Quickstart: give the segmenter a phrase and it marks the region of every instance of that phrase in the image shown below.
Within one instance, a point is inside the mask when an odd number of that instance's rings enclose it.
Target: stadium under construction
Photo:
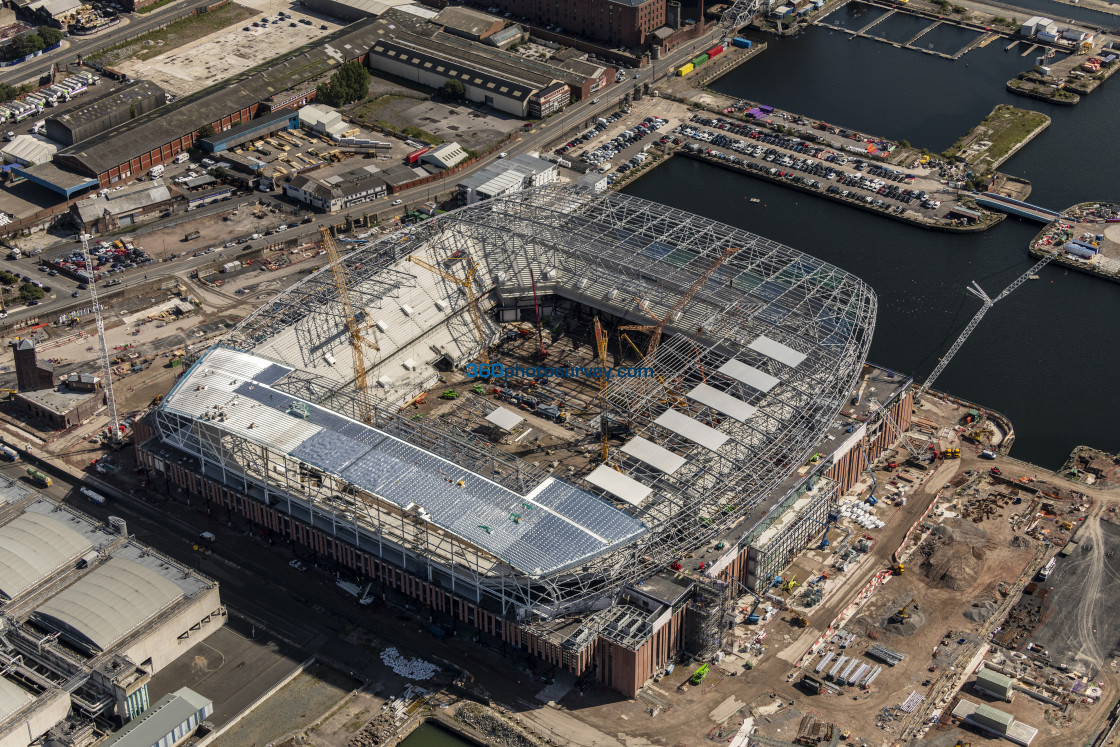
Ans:
[[[791,558],[822,534],[835,501],[911,421],[910,379],[865,363],[876,316],[876,296],[861,280],[833,266],[765,238],[679,210],[616,193],[594,195],[566,186],[550,186],[481,202],[362,245],[259,308],[198,360],[136,430],[140,463],[166,480],[268,533],[305,545],[343,573],[419,600],[431,611],[578,675],[592,676],[631,696],[666,663],[681,653],[706,655],[719,645],[730,601],[746,587],[762,593]],[[481,361],[505,365],[502,378],[470,381],[427,416],[410,407],[464,378],[463,367]],[[595,366],[628,371],[605,382],[575,370]]]

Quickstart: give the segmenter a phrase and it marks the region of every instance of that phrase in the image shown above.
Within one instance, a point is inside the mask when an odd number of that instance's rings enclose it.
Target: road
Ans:
[[[165,23],[167,18],[188,10],[213,4],[214,0],[180,0],[146,14],[122,14],[122,23],[115,27],[91,36],[68,36],[63,47],[41,55],[21,64],[8,68],[3,68],[0,74],[0,82],[12,85],[35,81],[48,74],[55,63],[64,64],[75,61],[78,55],[86,56],[100,49],[114,45],[124,40],[152,30]]]
[[[584,123],[617,109],[621,100],[639,86],[670,74],[699,50],[710,46],[720,34],[717,26],[707,35],[679,49],[659,60],[639,78],[611,86],[594,99],[577,103],[525,134],[505,151],[510,154],[543,151],[569,131],[581,129]],[[9,322],[28,319],[53,320],[65,309],[81,301],[72,297],[78,283],[60,275],[48,279],[45,272],[40,276],[35,270],[41,259],[66,254],[78,247],[76,242],[50,248],[39,256],[4,261],[0,268],[30,276],[51,287],[53,291],[36,306],[14,305],[7,309]],[[264,201],[266,205],[282,208],[286,211],[305,208],[276,194],[255,193],[241,196],[234,202],[219,203],[187,214],[182,212],[150,223],[128,236],[133,242],[143,246],[143,235],[167,226]],[[244,246],[220,250],[216,256],[185,257],[169,262],[159,262],[119,275],[124,288],[139,287],[155,278],[186,277],[196,267],[212,264],[218,258],[236,258]],[[208,0],[186,0],[187,4],[177,3],[150,14],[155,18],[133,15],[131,24],[81,42],[87,47],[65,49],[66,54],[87,51],[114,43],[113,39],[136,34],[138,28],[147,29],[162,23],[161,16],[172,10],[207,5]],[[408,209],[422,205],[431,195],[433,185],[425,185],[391,195],[361,206],[362,212],[377,212],[379,217],[398,215]],[[337,225],[341,220],[339,215],[316,215],[313,221],[277,237],[285,239],[301,236],[313,241],[322,225]],[[497,159],[495,155],[481,160],[459,174],[459,179],[489,165]],[[60,50],[35,60],[53,60],[52,56],[64,51]],[[393,207],[392,202],[399,199],[405,204]],[[449,184],[439,184],[438,189],[450,188]],[[7,74],[22,80],[15,71]]]

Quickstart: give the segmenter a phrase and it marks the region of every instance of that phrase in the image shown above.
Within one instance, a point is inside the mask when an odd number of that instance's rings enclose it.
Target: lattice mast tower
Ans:
[[[103,373],[103,386],[110,418],[110,442],[119,443],[121,439],[120,427],[118,419],[113,390],[111,370],[103,318],[97,292],[97,279],[88,247],[89,234],[83,233],[81,239],[84,263],[89,276],[89,286],[92,308],[95,317],[99,340]]]

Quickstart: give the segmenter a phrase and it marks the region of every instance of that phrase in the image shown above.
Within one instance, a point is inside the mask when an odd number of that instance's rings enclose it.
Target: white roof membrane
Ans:
[[[788,366],[795,369],[807,356],[781,343],[761,335],[747,347],[753,350]]]
[[[599,465],[587,478],[588,482],[601,488],[630,504],[637,506],[652,492],[651,488],[630,477],[619,472],[607,465]]]
[[[679,469],[686,463],[686,459],[640,436],[634,438],[621,447],[621,451],[661,471],[671,475]]]
[[[716,451],[729,439],[728,435],[701,423],[676,410],[667,410],[653,422],[654,423],[710,450]]]
[[[716,371],[760,391],[766,393],[779,383],[780,379],[751,366],[736,359],[730,359]]]
[[[740,421],[745,421],[755,414],[757,408],[729,394],[702,383],[693,388],[686,395],[690,398]]]

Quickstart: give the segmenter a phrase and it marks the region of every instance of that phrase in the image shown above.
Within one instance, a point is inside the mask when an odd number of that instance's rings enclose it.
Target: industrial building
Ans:
[[[186,687],[166,695],[100,745],[100,747],[173,747],[183,742],[213,713],[213,704],[211,700]]]
[[[506,159],[501,159],[462,179],[457,185],[459,204],[470,205],[482,200],[490,199],[533,187],[539,187],[554,183],[558,178],[558,169],[557,164],[530,154],[519,154]]]
[[[1011,702],[1014,694],[1014,682],[1012,678],[988,668],[984,668],[978,672],[973,683],[973,688],[982,693],[1007,702]]]
[[[448,33],[478,42],[484,41],[504,28],[505,24],[503,19],[489,14],[474,10],[464,6],[449,6],[440,11],[432,20],[435,24],[442,25]]]
[[[561,110],[571,102],[571,91],[568,84],[561,82],[557,82],[539,91],[529,98],[528,116],[535,119],[543,118]]]
[[[555,2],[541,2],[527,3],[522,0],[494,0],[495,6],[516,16],[526,16],[530,23],[542,27],[548,25],[558,26],[567,34],[584,37],[608,45],[635,49],[643,47],[654,40],[653,32],[666,24],[666,0],[559,0]]]
[[[322,177],[311,174],[300,174],[283,183],[283,194],[322,212],[335,213],[343,209],[381,197],[388,193],[388,185],[377,167],[361,167],[345,173]]]
[[[473,42],[444,30],[435,18],[431,23],[396,11],[387,15],[383,33],[369,51],[368,64],[371,69],[386,72],[438,89],[449,80],[456,80],[464,85],[466,99],[490,105],[501,111],[521,117],[528,116],[531,109],[541,110],[541,101],[532,106],[533,98],[546,91],[563,105],[569,102],[554,89],[557,83],[567,83],[572,98],[583,99],[595,94],[615,81],[616,70],[604,64],[586,60],[570,59],[559,62],[532,60],[490,45]]]
[[[450,142],[436,147],[421,156],[421,162],[431,165],[441,170],[451,168],[457,165],[467,158],[467,152],[456,142]]]
[[[166,93],[156,84],[146,80],[138,80],[114,91],[96,98],[81,106],[70,109],[59,115],[46,118],[45,123],[46,133],[49,138],[65,146],[70,146],[148,113],[166,103]]]
[[[846,272],[773,241],[682,211],[613,192],[598,195],[556,184],[484,200],[359,247],[347,256],[349,295],[378,351],[360,394],[337,286],[328,267],[310,275],[253,313],[191,367],[160,405],[135,426],[138,461],[237,522],[311,548],[326,567],[420,601],[437,620],[448,618],[574,674],[591,676],[629,696],[682,651],[703,657],[717,649],[739,583],[762,591],[773,572],[825,531],[815,520],[858,476],[856,466],[896,439],[876,414],[884,410],[904,429],[912,413],[908,378],[865,364],[878,304],[870,287]],[[501,447],[501,436],[531,416],[469,393],[440,419],[415,420],[401,405],[439,384],[441,371],[466,364],[514,330],[504,329],[539,306],[552,323],[587,330],[593,317],[615,326],[665,318],[660,345],[641,360],[655,375],[612,379],[603,391],[600,417],[621,425],[605,465],[595,457],[575,471],[555,475]],[[691,557],[698,546],[719,548],[712,561]],[[856,390],[864,394],[860,407],[840,412]],[[673,382],[675,394],[667,400],[661,381]],[[426,271],[415,258],[447,272]]]
[[[302,5],[312,11],[343,21],[350,22],[382,16],[393,7],[410,4],[414,0],[302,0]]]
[[[152,166],[172,160],[176,155],[193,147],[200,138],[199,130],[208,124],[218,133],[224,133],[237,125],[249,123],[257,114],[299,103],[313,93],[314,83],[345,62],[356,60],[364,62],[366,53],[379,32],[373,19],[353,24],[297,50],[261,71],[244,73],[113,127],[59,151],[53,162],[25,169],[22,173],[30,180],[67,197],[90,187],[104,187],[142,175]]]
[[[0,522],[0,613],[3,617],[0,688],[0,746],[21,747],[41,740],[60,747],[85,747],[142,714],[149,706],[148,681],[182,652],[208,636],[225,621],[216,583],[129,537],[124,521],[113,517],[106,524],[53,501],[22,484],[0,476],[0,501],[6,506]]]
[[[235,126],[219,134],[201,139],[200,144],[203,150],[210,153],[216,153],[235,148],[261,138],[266,138],[278,132],[285,130],[298,129],[300,125],[300,115],[296,110],[286,109],[265,114],[240,125]]]
[[[1012,715],[984,704],[978,703],[961,698],[952,711],[952,716],[963,724],[1006,739],[1023,747],[1028,747],[1038,733],[1037,729],[1014,719]]]
[[[35,421],[44,430],[60,430],[80,424],[105,407],[105,396],[101,389],[100,378],[92,374],[73,373],[56,383],[53,363],[38,360],[35,342],[28,338],[16,338],[9,343],[13,353],[17,376],[17,390],[13,395],[14,409],[30,421]]]
[[[35,134],[22,134],[17,136],[0,150],[5,163],[11,163],[28,166],[49,162],[58,150],[58,145],[51,140]]]
[[[128,185],[116,190],[107,190],[76,201],[70,205],[70,216],[80,231],[89,234],[113,231],[123,226],[134,225],[147,217],[154,218],[162,212],[172,200],[171,191],[162,178]]]

